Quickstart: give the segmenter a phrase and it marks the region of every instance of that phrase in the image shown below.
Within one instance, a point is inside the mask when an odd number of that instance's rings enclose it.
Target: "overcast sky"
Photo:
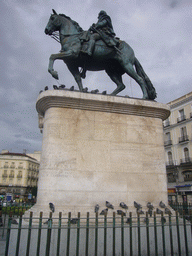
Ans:
[[[61,1],[55,0],[0,0],[0,47],[1,53],[0,76],[1,80],[0,93],[1,122],[0,129],[0,150],[5,149],[14,152],[22,153],[25,148],[29,154],[36,150],[41,150],[42,136],[38,128],[38,120],[35,105],[40,90],[47,86],[51,89],[56,82],[47,71],[49,56],[60,51],[60,44],[43,33],[48,21],[53,7],[59,13],[63,13],[75,20],[86,31],[92,23],[96,23],[99,11],[104,10],[110,15],[116,35],[127,42],[134,50],[136,56],[155,87],[158,95],[157,102],[166,103],[172,100],[192,91],[192,0],[80,0]],[[85,86],[92,90],[97,88],[101,91],[106,90],[108,94],[117,87],[104,72],[87,72],[87,78],[83,81]],[[65,84],[68,88],[74,85],[78,89],[74,79],[63,62],[58,60],[54,65],[59,74],[59,84]],[[124,74],[123,79],[127,88],[120,94],[138,98],[142,97],[141,89],[134,81]]]

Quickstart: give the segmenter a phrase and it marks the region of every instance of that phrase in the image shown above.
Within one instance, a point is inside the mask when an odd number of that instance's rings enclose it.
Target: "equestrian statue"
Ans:
[[[126,88],[122,80],[122,76],[125,72],[136,81],[140,86],[143,93],[143,99],[155,100],[156,96],[156,92],[149,78],[146,74],[137,58],[135,57],[133,49],[125,42],[116,37],[112,24],[111,19],[105,11],[100,11],[98,18],[98,22],[90,27],[88,31],[84,31],[77,22],[64,14],[57,14],[54,9],[52,14],[45,29],[45,34],[52,36],[55,39],[61,44],[61,50],[59,53],[50,55],[48,71],[55,79],[58,79],[58,73],[53,68],[54,61],[58,59],[63,60],[74,77],[78,85],[80,92],[84,92],[86,88],[83,88],[82,79],[86,77],[86,70],[95,71],[105,70],[108,75],[115,84],[116,82],[117,88],[110,94],[114,96]]]

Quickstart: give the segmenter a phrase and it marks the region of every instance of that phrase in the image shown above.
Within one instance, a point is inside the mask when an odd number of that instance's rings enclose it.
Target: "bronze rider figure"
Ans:
[[[89,30],[90,31],[91,31],[90,39],[88,43],[88,47],[86,51],[83,52],[86,53],[90,56],[92,55],[95,46],[95,42],[100,39],[101,39],[109,46],[114,47],[118,46],[119,42],[119,40],[115,38],[115,33],[113,29],[111,18],[107,14],[106,12],[102,10],[102,11],[99,12],[98,17],[98,22],[95,24],[93,23]]]

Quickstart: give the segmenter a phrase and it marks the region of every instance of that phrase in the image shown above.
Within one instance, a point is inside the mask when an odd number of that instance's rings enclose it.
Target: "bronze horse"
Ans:
[[[122,76],[125,72],[136,81],[140,86],[143,93],[143,99],[147,99],[154,100],[156,97],[156,92],[150,80],[144,71],[141,65],[135,56],[134,52],[130,46],[125,42],[121,40],[118,47],[118,51],[112,47],[108,47],[102,40],[97,41],[95,47],[94,51],[92,56],[87,56],[81,52],[82,46],[86,44],[86,42],[82,42],[81,40],[83,33],[86,33],[78,24],[69,17],[63,14],[57,14],[54,9],[52,14],[45,29],[45,34],[52,35],[54,31],[59,31],[59,39],[61,46],[61,52],[57,54],[52,54],[50,57],[48,70],[55,79],[58,79],[58,74],[53,68],[54,61],[58,59],[63,60],[74,77],[78,85],[80,91],[82,92],[83,88],[81,75],[79,69],[80,67],[86,70],[97,71],[101,70],[105,70],[106,72],[112,80],[112,81],[116,83],[117,87],[110,95],[116,95],[120,92],[126,88],[122,80]],[[135,70],[133,67],[134,64]]]

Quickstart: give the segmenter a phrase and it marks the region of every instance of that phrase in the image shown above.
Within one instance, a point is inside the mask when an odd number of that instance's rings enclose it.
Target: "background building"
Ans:
[[[3,150],[0,156],[0,194],[12,199],[21,198],[19,199],[29,200],[35,197],[37,192],[38,177],[40,160],[40,152],[35,152],[30,157],[30,154],[10,153],[9,151]],[[32,156],[37,156],[38,160],[33,157]]]
[[[191,92],[183,96],[168,103],[170,107],[171,113],[170,117],[164,121],[164,143],[165,149],[166,165],[168,184],[168,190],[169,200],[181,202],[188,202],[192,203],[192,92]]]

